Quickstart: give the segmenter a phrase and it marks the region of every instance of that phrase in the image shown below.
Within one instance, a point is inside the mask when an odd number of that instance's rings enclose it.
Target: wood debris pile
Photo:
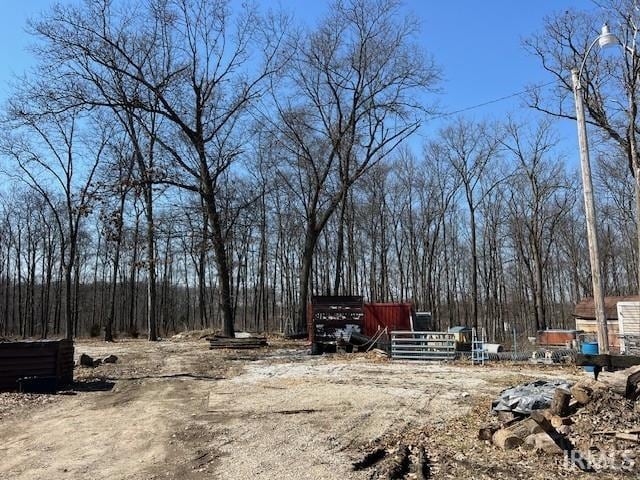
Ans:
[[[563,456],[568,466],[585,471],[640,472],[636,459],[640,451],[640,424],[639,420],[640,402],[636,402],[640,392],[640,367],[633,367],[626,370],[603,376],[600,381],[584,380],[574,385],[569,389],[560,387],[555,390],[551,405],[547,408],[533,410],[529,416],[513,411],[496,411],[490,422],[479,429],[478,438],[492,443],[503,450],[525,450],[541,454]]]
[[[376,439],[361,447],[359,460],[353,463],[353,471],[369,471],[369,479],[423,479],[430,478],[434,473],[430,460],[427,454],[427,437],[425,432],[419,428],[396,434],[388,434],[381,438]]]
[[[239,338],[225,337],[215,335],[206,337],[210,344],[210,349],[254,349],[268,346],[266,337],[250,336]]]

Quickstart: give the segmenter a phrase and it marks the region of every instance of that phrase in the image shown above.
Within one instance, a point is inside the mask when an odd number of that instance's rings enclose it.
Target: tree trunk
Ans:
[[[469,202],[470,218],[471,240],[472,270],[472,315],[473,327],[477,329],[478,327],[478,265],[477,246],[477,240],[476,227],[475,210]]]
[[[231,291],[231,278],[222,229],[221,220],[219,216],[213,194],[207,194],[205,200],[208,211],[208,215],[210,223],[215,256],[218,271],[220,294],[220,304],[223,316],[223,335],[231,337],[235,337],[234,322],[234,312]]]
[[[153,206],[153,193],[151,184],[145,185],[145,194],[147,230],[147,263],[148,261],[147,298],[148,305],[147,312],[148,336],[149,341],[158,341],[156,310],[156,265],[155,242]]]
[[[340,284],[341,280],[343,263],[344,241],[344,226],[345,214],[347,203],[347,198],[346,194],[342,201],[336,242],[337,243],[335,275],[334,280],[334,295],[339,295]]]
[[[294,331],[289,333],[302,333],[307,331],[307,305],[309,294],[309,282],[312,269],[313,255],[315,250],[315,246],[319,235],[312,227],[308,227],[305,237],[305,243],[303,252],[301,270],[299,280],[299,303],[297,309],[297,324]]]

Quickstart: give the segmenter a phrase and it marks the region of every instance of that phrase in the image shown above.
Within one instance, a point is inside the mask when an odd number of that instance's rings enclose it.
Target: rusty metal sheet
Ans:
[[[371,337],[380,329],[387,328],[387,332],[396,331],[407,331],[411,330],[411,324],[412,304],[408,303],[372,303],[364,305],[364,334]]]

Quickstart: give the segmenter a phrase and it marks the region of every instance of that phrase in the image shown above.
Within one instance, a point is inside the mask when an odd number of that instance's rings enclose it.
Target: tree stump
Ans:
[[[571,393],[569,390],[562,388],[557,388],[555,391],[554,397],[551,404],[550,411],[555,415],[562,417],[567,416],[569,412],[569,405],[571,398]]]

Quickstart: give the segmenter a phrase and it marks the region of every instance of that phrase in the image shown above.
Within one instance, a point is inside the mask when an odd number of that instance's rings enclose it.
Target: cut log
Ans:
[[[478,439],[483,440],[491,441],[492,438],[494,433],[498,430],[498,427],[492,426],[486,426],[479,429],[478,438]]]
[[[544,431],[548,433],[553,433],[555,430],[550,420],[553,416],[549,410],[536,410],[538,411],[533,411],[529,419],[533,421],[538,425],[540,431]],[[538,433],[532,429],[531,429],[531,433]]]
[[[528,436],[525,441],[525,444],[534,448],[538,451],[541,451],[548,454],[561,455],[563,454],[563,449],[559,446],[556,443],[550,435],[545,432],[541,432]]]
[[[511,433],[517,436],[523,440],[527,437],[532,434],[538,433],[545,430],[544,426],[539,423],[536,419],[532,418],[527,418],[527,419],[509,426],[508,429]]]
[[[555,415],[550,419],[550,421],[552,426],[557,429],[562,426],[571,425],[573,422],[571,418],[569,417],[562,417]]]
[[[504,450],[509,450],[517,448],[523,444],[524,440],[515,434],[507,428],[496,431],[493,435],[492,440],[495,445]]]
[[[640,365],[640,356],[628,355],[609,355],[607,354],[591,355],[577,353],[575,362],[577,366],[597,366],[607,368],[626,368],[638,365]]]
[[[569,405],[571,398],[571,393],[568,389],[560,388],[556,388],[553,399],[551,404],[550,411],[555,415],[562,417],[568,415],[569,411]]]
[[[223,337],[217,336],[206,337],[210,344],[210,349],[252,349],[267,346],[267,342],[266,337],[254,337],[242,338]]]
[[[590,387],[579,383],[572,386],[570,390],[573,397],[577,400],[579,404],[583,405],[587,405],[591,401],[593,393],[593,389]]]
[[[628,433],[620,432],[615,434],[615,438],[634,442],[640,442],[640,436],[636,433]]]
[[[602,372],[598,380],[609,389],[631,400],[636,400],[640,393],[640,366],[636,366],[612,373]]]
[[[620,395],[624,396],[626,389],[626,376],[621,375],[620,372],[603,372],[598,376],[598,381],[607,389]]]
[[[516,415],[511,411],[497,411],[497,416],[500,422],[507,423],[511,422],[516,419]]]

